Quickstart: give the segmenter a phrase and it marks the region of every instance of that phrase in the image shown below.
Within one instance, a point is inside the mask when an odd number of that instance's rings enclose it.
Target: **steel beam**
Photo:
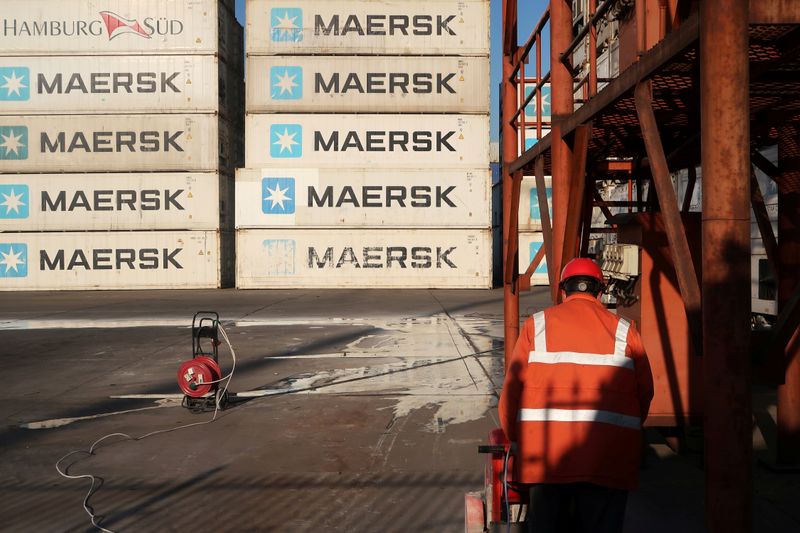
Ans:
[[[514,184],[513,174],[509,169],[509,164],[518,157],[518,143],[517,130],[511,123],[510,119],[516,112],[518,100],[517,87],[512,81],[515,62],[518,58],[519,51],[517,45],[517,0],[503,0],[502,10],[503,22],[503,80],[501,88],[502,108],[501,134],[502,144],[501,148],[503,168],[503,252],[505,271],[511,268],[511,276],[504,276],[504,332],[505,366],[507,370],[519,333],[519,292],[516,288],[518,266],[515,253],[513,259],[509,259],[509,248],[516,251],[518,244],[518,235],[516,231],[511,232],[512,224],[511,218]],[[516,227],[516,217],[512,223]]]
[[[637,85],[635,92],[635,103],[652,174],[651,193],[653,186],[657,195],[676,271],[680,293],[683,299],[687,316],[697,350],[699,352],[698,320],[700,311],[700,290],[687,239],[681,218],[676,195],[672,183],[666,158],[652,106],[651,85],[649,81]]]
[[[749,189],[750,163],[750,121],[748,40],[749,0],[703,0],[700,4],[700,79],[702,184],[703,196],[702,215],[704,411],[706,505],[706,530],[714,532],[738,533],[750,532],[752,525],[752,422],[750,352],[751,333],[750,328],[750,198]]]
[[[750,0],[749,18],[750,24],[800,24],[800,4],[795,0]]]
[[[563,264],[563,252],[565,248],[568,212],[569,208],[572,149],[570,145],[563,137],[562,123],[574,114],[573,87],[573,80],[570,70],[560,60],[560,52],[566,49],[572,39],[572,14],[571,3],[566,0],[551,0],[550,10],[551,18],[550,26],[551,36],[550,50],[551,82],[552,143],[551,162],[553,213],[552,225],[553,233],[553,262],[548,264],[549,269],[553,269],[553,282],[551,286],[553,301],[558,301],[559,296],[558,285]]]
[[[571,174],[569,184],[569,198],[566,224],[564,233],[561,268],[578,254],[579,250],[581,234],[581,225],[584,215],[584,205],[586,201],[586,177],[585,173],[588,147],[591,134],[591,125],[583,125],[576,130],[573,147],[573,157],[571,165]]]
[[[800,183],[800,158],[797,154],[800,147],[797,128],[788,125],[779,131],[778,157],[781,174],[778,184],[778,231],[780,237],[777,268],[779,321],[776,325],[776,333],[781,334],[782,345],[786,364],[784,383],[778,387],[777,423],[777,460],[780,465],[800,465],[800,329],[798,325],[800,311],[797,300],[800,293],[800,188],[796,184]]]
[[[550,205],[546,192],[546,185],[544,177],[544,158],[540,157],[536,161],[534,165],[536,187],[539,206],[544,246],[548,268],[548,276],[551,287],[554,285],[554,275],[550,265],[554,264],[553,255],[553,240],[551,223],[550,218]]]

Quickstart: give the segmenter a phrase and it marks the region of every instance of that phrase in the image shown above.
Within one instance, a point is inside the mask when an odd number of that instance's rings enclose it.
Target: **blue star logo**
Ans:
[[[550,121],[551,113],[551,89],[549,84],[545,84],[541,90],[542,114],[543,121]],[[526,121],[533,122],[536,120],[536,98],[534,97],[526,107],[525,110]],[[533,91],[536,85],[527,85],[525,89],[525,93],[526,99]]]
[[[277,276],[293,275],[295,272],[295,258],[296,242],[292,239],[267,239],[262,242],[266,256],[265,274]]]
[[[303,16],[302,9],[298,8],[273,8],[271,11],[271,37],[273,42],[299,42],[303,40]]]
[[[28,67],[0,67],[0,101],[26,101],[30,99],[30,72]]]
[[[280,67],[282,66],[273,66],[270,70],[270,95],[272,100],[293,100],[302,99],[303,93],[303,72],[302,67],[294,66]]]
[[[0,278],[18,278],[27,276],[28,270],[27,245],[22,243],[0,243]]]
[[[295,178],[276,178],[270,177],[262,179],[262,212],[265,214],[277,214],[282,215],[295,213]]]
[[[0,126],[0,160],[26,160],[28,157],[28,128],[24,126]]]
[[[28,218],[29,214],[29,189],[27,185],[17,184],[11,184],[9,185],[0,185],[0,219],[21,219]]]
[[[270,155],[274,158],[298,158],[302,156],[302,126],[297,124],[273,124],[270,128]]]

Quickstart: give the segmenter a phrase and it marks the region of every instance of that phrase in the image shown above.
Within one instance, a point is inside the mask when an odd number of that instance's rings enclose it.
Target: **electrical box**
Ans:
[[[639,264],[640,260],[639,255],[639,246],[628,244],[609,244],[604,247],[602,255],[602,264],[601,268],[605,277],[623,280],[627,280],[639,275],[640,271]]]

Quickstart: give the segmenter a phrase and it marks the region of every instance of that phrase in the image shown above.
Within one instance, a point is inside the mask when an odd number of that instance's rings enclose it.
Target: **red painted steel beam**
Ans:
[[[584,206],[587,201],[586,197],[586,177],[585,172],[588,148],[591,135],[591,125],[585,125],[576,129],[573,147],[573,158],[571,164],[571,173],[569,185],[569,197],[567,217],[564,235],[562,254],[562,266],[575,258],[579,251],[581,232],[581,225],[584,215]]]
[[[651,85],[649,81],[640,83],[635,90],[635,104],[639,120],[653,178],[652,183],[656,192],[676,271],[679,288],[696,345],[700,345],[697,334],[697,321],[701,306],[701,294],[696,272],[694,268],[688,243],[678,207],[678,203],[671,179],[656,120],[652,107]]]
[[[548,264],[549,269],[553,269],[553,280],[551,287],[553,301],[557,303],[559,296],[558,285],[563,264],[563,251],[565,246],[568,212],[569,208],[572,150],[569,144],[563,137],[561,129],[562,121],[574,113],[573,89],[573,78],[568,68],[560,59],[561,52],[567,49],[572,39],[572,12],[571,3],[566,0],[550,0],[550,20],[551,110],[553,125],[551,134],[552,142],[551,161],[553,216],[552,222],[553,238],[553,262]]]
[[[800,290],[800,158],[797,151],[800,147],[797,128],[789,126],[780,130],[779,135],[778,153],[781,178],[778,182],[778,230],[780,238],[778,256],[778,294],[779,322],[776,326],[785,341],[783,348],[786,364],[784,383],[778,387],[777,426],[777,459],[780,464],[800,465],[800,329],[798,325],[800,311],[796,296]]]
[[[514,183],[513,174],[509,169],[509,164],[518,158],[518,142],[517,131],[510,119],[516,112],[518,100],[517,89],[512,74],[518,54],[517,39],[517,0],[503,0],[503,52],[503,68],[501,128],[503,173],[503,255],[506,267],[511,269],[511,276],[504,276],[504,328],[505,368],[507,369],[519,332],[519,292],[516,287],[518,266],[515,253],[513,259],[509,259],[509,248],[516,251],[518,244],[518,233],[510,230],[516,225],[516,219],[511,219]]]
[[[795,0],[750,0],[749,17],[750,24],[800,24],[800,3]]]
[[[539,157],[534,164],[535,181],[539,206],[542,231],[544,244],[545,254],[548,267],[548,276],[551,287],[554,286],[555,275],[551,267],[554,263],[553,254],[553,237],[550,216],[550,203],[547,196],[544,175],[544,157]]]
[[[700,74],[702,183],[703,195],[702,215],[704,408],[706,507],[706,530],[714,532],[738,533],[750,532],[752,525],[752,450],[751,359],[750,214],[749,176],[750,172],[750,120],[748,38],[749,2],[745,0],[703,0],[700,4]]]
[[[519,207],[520,193],[522,177],[521,173],[515,173],[511,175],[512,190],[510,199],[509,226],[509,237],[517,236],[516,238],[509,238],[507,248],[505,264],[504,279],[511,283],[511,290],[515,291],[515,283],[518,272],[518,264],[516,260],[518,256],[518,228]]]

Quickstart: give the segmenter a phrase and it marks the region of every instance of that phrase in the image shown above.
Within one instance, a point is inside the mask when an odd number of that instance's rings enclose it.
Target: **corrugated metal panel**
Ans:
[[[131,230],[201,229],[214,230],[219,227],[219,204],[218,175],[210,173],[200,174],[168,173],[147,174],[95,174],[63,175],[44,174],[24,175],[0,175],[0,231]]]
[[[472,55],[489,56],[489,0],[405,0],[401,2],[378,0],[307,0],[289,3],[273,0],[247,0],[247,54],[389,54],[412,55]]]
[[[219,285],[219,245],[217,232],[177,232],[4,233],[0,235],[0,290],[63,290],[80,289],[213,288]]]
[[[488,116],[480,115],[306,115],[262,115],[247,115],[246,124],[246,168],[274,167],[321,168],[345,168],[354,166],[376,168],[427,168],[432,167],[489,168],[488,141]]]
[[[216,171],[219,166],[219,119],[213,115],[159,115],[0,116],[0,173],[123,171]]]
[[[526,176],[522,181],[520,191],[520,198],[518,224],[520,231],[541,231],[542,227],[541,222],[541,214],[535,182],[535,178]],[[551,177],[545,176],[545,181],[551,224],[552,222],[552,198]]]
[[[248,60],[247,108],[249,112],[435,112],[489,113],[489,58],[429,57],[251,56]]]
[[[286,229],[282,230],[239,230],[237,234],[237,286],[241,288],[284,288],[289,287],[330,288],[351,287],[374,288],[488,288],[491,283],[491,230],[424,229],[420,230],[365,230],[356,232],[321,230]]]
[[[237,172],[236,187],[236,227],[315,226],[320,227],[361,226],[393,226],[402,227],[432,226],[490,228],[490,183],[488,170],[388,170],[384,172],[361,169],[335,169],[329,170],[284,168],[286,169],[242,169]]]
[[[541,233],[521,232],[519,235],[519,251],[518,255],[519,261],[519,270],[520,274],[525,272],[538,252],[539,248],[543,245],[543,237]],[[534,272],[531,278],[531,285],[549,285],[546,259],[543,260]]]
[[[150,56],[6,57],[0,58],[0,80],[7,80],[0,87],[0,114],[60,113],[65,114],[79,114],[137,112],[165,113],[170,112],[216,112],[224,102],[218,100],[218,85],[226,82],[224,68],[219,70],[216,56],[173,56]]]
[[[178,52],[197,54],[221,52],[227,54],[227,47],[233,36],[233,15],[226,9],[218,10],[218,0],[3,0],[2,7],[3,30],[0,34],[0,48],[4,55],[51,54],[55,51],[65,54],[173,53]],[[225,28],[222,37],[218,33],[218,28]]]

